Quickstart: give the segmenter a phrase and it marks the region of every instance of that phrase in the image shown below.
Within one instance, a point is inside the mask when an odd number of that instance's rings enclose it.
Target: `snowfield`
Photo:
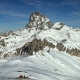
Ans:
[[[77,31],[73,29],[70,29],[68,26],[64,25],[64,27],[60,30],[58,30],[54,29],[57,24],[58,29],[60,27],[59,23],[61,22],[56,22],[58,23],[55,23],[53,27],[54,27],[54,28],[43,30],[41,30],[37,29],[37,31],[35,27],[30,29],[31,28],[25,29],[23,29],[13,33],[16,35],[10,35],[6,37],[3,37],[1,36],[0,40],[4,40],[5,46],[4,47],[0,45],[1,48],[0,49],[1,52],[3,52],[3,54],[1,54],[0,58],[3,59],[4,58],[4,54],[7,54],[7,52],[9,56],[12,56],[16,51],[16,49],[21,47],[25,45],[25,43],[30,42],[35,39],[35,38],[40,39],[43,41],[45,39],[47,39],[47,41],[53,43],[55,45],[65,39],[66,41],[66,42],[62,44],[67,48],[71,48],[70,49],[74,48],[75,50],[75,48],[80,49],[80,32]]]
[[[9,59],[10,60],[0,60],[0,80],[12,80],[19,76],[20,75],[25,75],[27,78],[27,76],[32,79],[37,80],[80,80],[80,58],[75,57],[70,55],[66,53],[60,52],[56,49],[55,50],[51,49],[50,50],[49,52],[46,51],[50,49],[47,47],[42,51],[40,51],[36,53],[35,52],[33,56],[25,57],[21,56]]]

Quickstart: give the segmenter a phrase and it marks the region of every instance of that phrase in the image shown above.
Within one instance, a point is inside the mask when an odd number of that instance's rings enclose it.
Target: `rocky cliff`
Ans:
[[[48,17],[43,14],[42,14],[37,11],[36,12],[31,14],[29,21],[29,22],[26,26],[26,28],[31,28],[36,27],[36,29],[40,29],[41,30],[46,29],[50,29],[53,25],[53,24],[49,19]]]
[[[57,45],[55,45],[49,42],[48,42],[45,38],[42,42],[41,39],[37,40],[39,39],[35,39],[31,42],[26,43],[23,47],[16,49],[16,53],[14,54],[19,55],[27,55],[25,56],[33,55],[33,52],[39,52],[37,51],[42,50],[47,46],[50,48],[48,49],[53,48],[53,49],[56,48],[60,51],[68,53],[73,56],[77,56],[80,57],[80,50],[76,48],[72,48],[72,49],[67,48],[61,43],[57,43]],[[48,50],[47,50],[48,52],[50,51]]]

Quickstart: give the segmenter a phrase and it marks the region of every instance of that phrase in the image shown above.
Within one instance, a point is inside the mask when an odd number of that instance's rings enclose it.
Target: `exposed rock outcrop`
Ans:
[[[1,41],[0,39],[0,45],[4,46],[2,47],[6,46],[6,44],[3,38]]]
[[[59,23],[60,27],[61,28],[58,28],[56,27],[57,30],[61,30],[59,29],[63,28],[64,24],[63,23]]]
[[[37,11],[36,12],[31,14],[29,21],[29,22],[26,26],[26,28],[29,28],[36,27],[36,28],[41,30],[46,29],[50,29],[53,25],[53,23],[47,18],[49,17],[47,17],[43,14],[42,14]]]
[[[56,46],[59,51],[66,51],[64,52],[68,53],[73,56],[77,56],[80,57],[80,50],[76,48],[72,49],[74,48],[70,49],[65,47],[62,43],[58,43],[57,46]]]
[[[77,56],[80,57],[80,50],[76,48],[75,49],[71,49],[67,48],[61,43],[57,43],[57,45],[56,46],[49,42],[45,39],[42,41],[41,39],[37,40],[39,39],[35,39],[31,42],[26,43],[23,47],[16,49],[16,53],[14,55],[18,56],[19,55],[25,55],[30,56],[28,55],[33,55],[33,52],[39,52],[37,51],[42,50],[47,46],[49,46],[49,48],[53,48],[54,50],[55,46],[59,51],[64,51],[62,52],[66,51],[64,52],[68,53],[73,56]]]
[[[62,43],[58,43],[57,46],[56,46],[59,51],[63,51],[63,49],[64,47]]]
[[[64,26],[64,23],[60,22],[58,22],[54,24],[53,28],[57,30],[61,30]]]
[[[76,56],[80,57],[80,50],[76,48],[75,49],[71,49],[68,53],[72,55],[73,57],[73,55]]]
[[[50,44],[45,38],[42,42],[41,39],[37,40],[39,39],[35,39],[31,42],[29,42],[25,44],[22,48],[19,48],[17,49],[15,54],[18,55],[20,55],[17,53],[20,53],[22,55],[33,55],[33,52],[39,52],[37,51],[42,50],[47,46],[49,46],[51,48],[55,48],[55,44],[54,46],[51,42]]]

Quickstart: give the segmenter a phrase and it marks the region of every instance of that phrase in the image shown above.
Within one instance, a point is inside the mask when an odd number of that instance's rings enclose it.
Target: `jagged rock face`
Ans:
[[[68,53],[73,56],[77,56],[80,57],[80,50],[76,48],[74,49],[70,49],[65,47],[62,43],[58,43],[57,46],[56,46],[59,51],[64,51],[62,52],[66,51],[64,52]]]
[[[39,52],[37,51],[42,50],[47,46],[54,48],[56,46],[51,43],[49,43],[45,38],[42,42],[39,38],[39,40],[37,39],[35,39],[31,42],[26,44],[29,44],[26,46],[27,45],[23,46],[22,52],[26,51],[30,56],[31,54],[32,56],[33,52]]]
[[[46,29],[50,29],[53,25],[53,24],[45,15],[41,14],[37,11],[36,12],[31,14],[29,21],[29,22],[26,27],[27,28],[29,28],[36,27],[36,28],[41,30]]]
[[[43,50],[47,45],[49,48],[53,48],[54,50],[55,46],[59,51],[63,51],[64,53],[64,50],[67,54],[68,53],[73,56],[73,55],[76,56],[80,57],[80,50],[75,48],[76,49],[71,49],[67,48],[61,43],[57,43],[57,45],[56,46],[49,42],[48,42],[45,38],[42,42],[41,39],[37,40],[39,39],[35,39],[31,42],[26,43],[23,47],[16,49],[16,53],[14,55],[18,56],[19,55],[25,55],[30,56],[28,55],[33,55],[33,52],[38,52],[39,50]],[[6,55],[5,54],[5,56],[6,56]]]
[[[49,46],[51,48],[55,48],[55,44],[54,46],[51,42],[50,44],[45,38],[42,42],[41,39],[37,40],[39,39],[35,39],[31,42],[26,43],[23,47],[16,50],[18,52],[15,54],[20,55],[20,54],[22,55],[26,55],[24,54],[29,55],[33,55],[33,52],[39,52],[37,51],[42,50],[47,46]],[[19,54],[17,53],[21,53]]]
[[[56,30],[61,30],[59,29],[63,28],[64,24],[63,23],[59,23],[60,27],[58,27],[60,28],[56,27]]]
[[[76,49],[71,49],[69,52],[69,54],[80,57],[80,50],[75,48]]]
[[[4,46],[3,47],[7,45],[5,43],[3,38],[1,41],[0,39],[0,45]]]
[[[57,46],[56,46],[59,51],[63,51],[63,49],[64,47],[62,43],[58,43]]]
[[[64,26],[64,23],[60,22],[58,22],[54,24],[53,28],[57,30],[61,30]]]

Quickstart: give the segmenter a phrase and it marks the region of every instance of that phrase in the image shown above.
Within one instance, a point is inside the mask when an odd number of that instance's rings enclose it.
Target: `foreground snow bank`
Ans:
[[[17,57],[7,60],[3,60],[5,61],[1,60],[0,63],[0,80],[8,80],[8,78],[14,79],[15,78],[19,76],[20,75],[26,75],[24,76],[28,77],[32,79],[39,80],[54,80],[52,79],[57,80],[80,80],[80,75],[79,77],[80,71],[80,59],[76,57],[73,57],[68,54],[59,52],[57,51],[52,50],[54,49],[50,49],[49,53],[47,50],[49,49],[46,48],[42,51],[40,51],[35,54],[35,52],[33,56],[27,57]]]

